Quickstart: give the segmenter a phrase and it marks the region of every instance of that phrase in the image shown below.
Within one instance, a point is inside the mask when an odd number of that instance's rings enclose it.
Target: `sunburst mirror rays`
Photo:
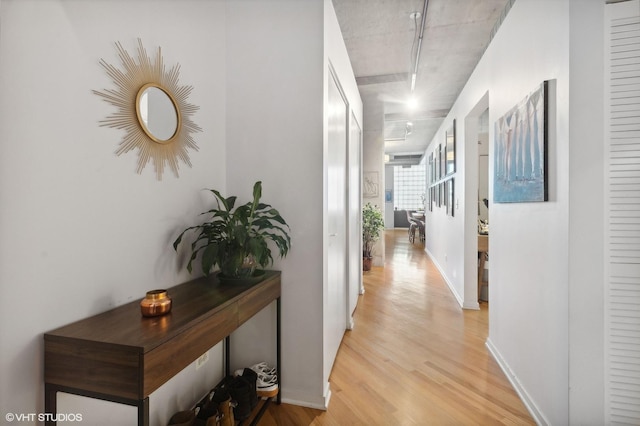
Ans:
[[[100,63],[117,88],[92,92],[119,109],[104,120],[99,125],[125,130],[125,134],[116,151],[117,156],[137,148],[138,155],[137,173],[141,173],[147,164],[152,160],[158,180],[161,180],[166,164],[178,178],[179,160],[191,167],[188,149],[199,151],[192,134],[203,130],[190,119],[200,107],[190,104],[187,100],[194,87],[179,84],[180,65],[176,64],[167,72],[159,46],[154,61],[149,57],[140,39],[138,39],[137,62],[117,41],[116,46],[123,67],[123,71],[101,59]]]

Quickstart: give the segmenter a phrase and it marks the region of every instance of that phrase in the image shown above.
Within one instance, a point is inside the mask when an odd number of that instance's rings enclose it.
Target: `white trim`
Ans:
[[[355,325],[354,319],[352,315],[349,319],[348,324],[347,330],[353,330]]]
[[[550,425],[550,422],[546,419],[533,400],[522,385],[514,373],[491,340],[489,337],[485,343],[485,345],[502,370],[527,409],[535,421],[537,425],[543,426]]]
[[[297,398],[288,398],[283,395],[282,400],[283,403],[290,404],[298,406],[326,411],[328,407],[331,396],[330,384],[331,383],[327,382],[324,387],[324,391],[323,396],[320,400],[318,398],[308,394],[301,393],[297,393]]]
[[[325,385],[324,394],[324,409],[326,410],[328,408],[331,397],[330,383],[328,381]]]
[[[293,399],[289,398],[284,398],[283,396],[282,401],[282,403],[294,405],[298,406],[326,411],[327,407],[325,404],[319,403],[314,403],[304,400]]]
[[[478,302],[467,304],[464,303],[463,299],[452,284],[448,279],[444,271],[439,264],[436,258],[431,254],[429,250],[425,248],[425,253],[430,257],[434,264],[436,266],[445,282],[458,303],[462,309],[480,310],[480,306]]]

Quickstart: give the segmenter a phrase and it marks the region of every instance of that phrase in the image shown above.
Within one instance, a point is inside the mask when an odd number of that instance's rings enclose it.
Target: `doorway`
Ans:
[[[478,207],[478,255],[479,259],[478,264],[478,300],[481,302],[488,302],[488,297],[489,289],[488,284],[489,260],[488,256],[489,220],[489,111],[487,108],[478,119],[478,199],[477,203]]]
[[[490,202],[489,189],[489,171],[490,167],[489,154],[489,95],[487,92],[465,118],[464,125],[464,137],[465,155],[468,159],[465,163],[465,192],[464,196],[465,208],[464,285],[464,307],[472,309],[479,309],[481,296],[488,298],[488,284],[484,282],[488,265],[486,261],[481,265],[481,257],[484,253],[488,253],[489,235],[480,234],[480,220],[487,220],[488,224]]]

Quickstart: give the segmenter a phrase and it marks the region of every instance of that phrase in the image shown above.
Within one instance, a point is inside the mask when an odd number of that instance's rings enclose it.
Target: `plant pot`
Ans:
[[[234,277],[235,276],[227,276],[222,273],[218,273],[217,277],[221,283],[238,284],[253,284],[262,281],[265,277],[265,271],[263,270],[255,269],[251,275]]]
[[[373,261],[372,257],[363,257],[363,271],[370,271],[372,267],[372,261]]]

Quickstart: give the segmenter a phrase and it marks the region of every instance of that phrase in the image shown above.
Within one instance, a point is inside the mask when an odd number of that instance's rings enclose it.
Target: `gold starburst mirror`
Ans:
[[[107,102],[118,108],[118,111],[110,115],[104,120],[100,121],[100,125],[125,130],[125,134],[116,151],[117,156],[137,148],[138,156],[137,173],[141,173],[150,160],[153,162],[157,178],[161,181],[166,163],[178,178],[179,159],[191,167],[188,148],[197,152],[198,148],[191,134],[203,130],[192,121],[191,116],[200,108],[187,102],[188,97],[194,87],[180,85],[179,80],[180,65],[176,64],[167,72],[165,67],[159,46],[153,62],[148,55],[140,39],[138,39],[137,62],[117,41],[116,48],[125,71],[123,71],[101,59],[100,63],[117,88],[93,92]]]

